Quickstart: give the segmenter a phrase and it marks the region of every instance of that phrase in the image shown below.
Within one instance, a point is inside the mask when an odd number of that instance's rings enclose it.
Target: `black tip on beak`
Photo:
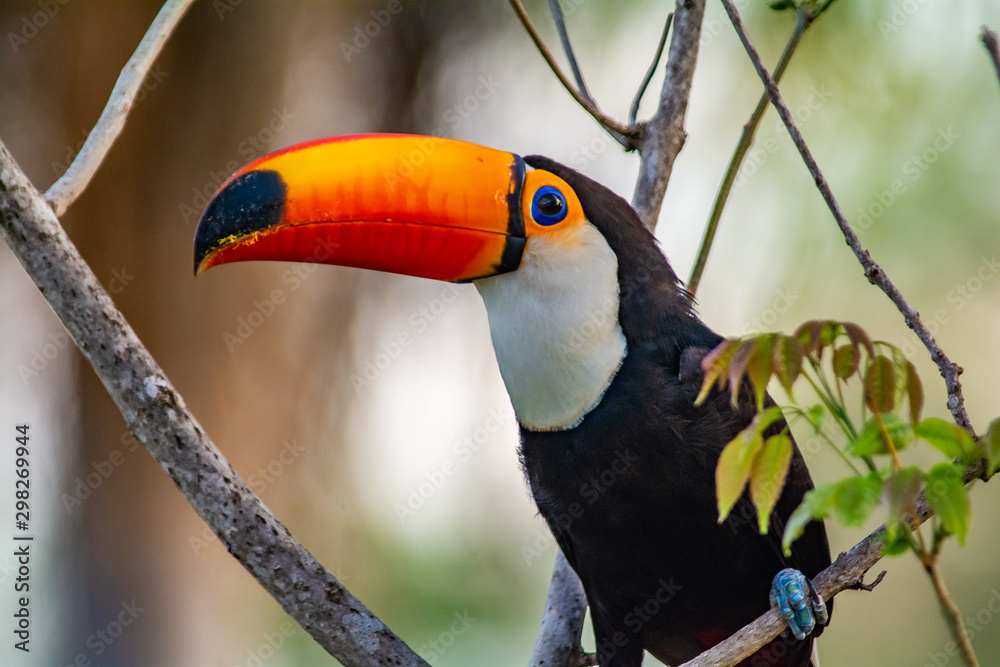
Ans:
[[[194,248],[194,260],[196,276],[205,258],[224,241],[246,236],[279,223],[282,219],[286,204],[287,186],[275,170],[259,170],[246,173],[234,179],[215,195],[202,215],[195,233]]]

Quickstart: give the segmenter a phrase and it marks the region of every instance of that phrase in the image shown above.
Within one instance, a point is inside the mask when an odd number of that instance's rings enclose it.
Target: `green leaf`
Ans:
[[[701,364],[704,374],[702,387],[695,401],[695,405],[701,405],[707,397],[714,382],[719,379],[720,389],[725,381],[725,373],[739,342],[737,339],[725,339],[703,358]]]
[[[760,533],[767,534],[770,515],[784,487],[793,452],[793,444],[788,435],[782,432],[767,439],[753,461],[750,476],[750,488],[751,498],[757,509]]]
[[[758,411],[762,410],[768,382],[772,372],[772,350],[776,334],[765,334],[758,337],[746,365],[746,373],[753,385],[757,401]]]
[[[890,453],[887,444],[877,421],[873,418],[866,423],[858,439],[848,444],[848,451],[857,456],[865,458]],[[914,439],[914,431],[908,424],[892,412],[881,415],[882,422],[889,436],[893,446],[897,451],[905,448]]]
[[[865,477],[850,477],[842,480],[838,483],[834,498],[834,504],[837,517],[844,526],[859,526],[870,516],[878,502],[882,488],[882,481],[877,473],[871,473]]]
[[[861,355],[855,346],[848,344],[844,344],[834,350],[833,359],[833,371],[836,376],[843,380],[850,378],[853,374],[857,372]]]
[[[921,381],[912,362],[906,362],[906,383],[907,395],[910,413],[911,423],[915,426],[919,421],[923,406],[924,400],[924,396]]]
[[[906,522],[907,517],[912,514],[915,501],[923,487],[925,476],[922,470],[914,466],[908,466],[895,471],[883,484],[881,500],[887,511],[887,526]]]
[[[896,385],[893,361],[884,355],[877,355],[868,365],[865,372],[864,383],[866,401],[873,411],[881,413],[889,413],[895,408],[895,393]]]
[[[908,527],[904,524],[895,523],[897,524],[888,525],[885,532],[879,534],[878,539],[883,542],[882,554],[886,556],[890,556],[902,554],[908,550],[910,545],[909,537],[910,531]]]
[[[786,524],[782,540],[783,551],[786,556],[791,556],[791,544],[802,535],[806,526],[814,519],[819,520],[826,519],[833,507],[834,496],[837,486],[836,482],[819,486],[805,494],[802,502],[793,513]]]
[[[792,386],[801,371],[803,358],[802,348],[797,339],[792,336],[778,335],[777,343],[773,348],[773,353],[772,357],[774,373],[790,396],[792,395]]]
[[[953,463],[941,463],[932,467],[927,474],[926,491],[928,503],[940,520],[944,529],[956,536],[960,544],[964,546],[969,524],[970,512],[969,499],[963,478],[964,466]]]
[[[962,460],[966,465],[970,464],[978,458],[976,451],[977,447],[969,433],[964,429],[955,424],[936,418],[927,418],[919,423],[914,429],[915,435],[929,443],[949,458]]]
[[[813,428],[815,434],[819,435],[826,413],[824,407],[819,404],[815,404],[807,411],[806,416]]]
[[[987,434],[984,439],[988,461],[988,472],[991,476],[1000,466],[1000,418],[996,418],[990,425]]]
[[[762,436],[759,431],[753,430],[753,423],[737,435],[722,451],[716,469],[716,491],[720,523],[725,520],[735,503],[741,495],[749,479],[754,458],[763,444]]]

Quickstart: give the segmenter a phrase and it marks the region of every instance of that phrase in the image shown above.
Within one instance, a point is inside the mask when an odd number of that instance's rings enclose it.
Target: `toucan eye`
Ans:
[[[543,186],[538,189],[534,195],[532,202],[531,213],[533,218],[538,224],[546,226],[557,224],[567,216],[567,205],[565,197],[557,188],[550,186]]]

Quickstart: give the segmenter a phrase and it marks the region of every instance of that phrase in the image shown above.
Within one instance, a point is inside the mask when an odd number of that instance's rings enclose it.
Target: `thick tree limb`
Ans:
[[[640,169],[632,203],[645,225],[651,230],[655,228],[674,162],[684,143],[686,135],[683,125],[697,58],[706,0],[677,0],[672,26],[673,32],[669,50],[665,77],[658,110],[647,124],[639,150],[641,157]]]
[[[948,394],[948,407],[957,423],[975,436],[974,429],[965,409],[959,376],[964,370],[947,357],[921,319],[918,313],[906,300],[884,271],[871,257],[870,253],[862,247],[857,236],[846,219],[823,174],[812,155],[781,96],[776,83],[767,70],[752,43],[732,0],[722,0],[724,7],[767,90],[773,104],[791,136],[817,186],[833,215],[847,243],[862,266],[868,280],[884,292],[902,314],[907,325],[925,345],[945,381]]]
[[[812,580],[817,592],[826,600],[847,589],[869,589],[881,579],[881,575],[872,585],[863,584],[865,575],[882,557],[881,535],[885,532],[884,524],[851,549],[842,553],[835,561]],[[772,609],[724,641],[680,667],[729,667],[750,656],[778,636],[788,627],[778,610]],[[922,491],[915,504],[915,513],[912,525],[915,529],[933,515]],[[987,479],[985,462],[981,461],[966,470],[965,479],[967,483],[975,479]]]
[[[141,342],[61,227],[52,208],[24,175],[4,145],[0,142],[0,232],[104,384],[135,436],[145,445],[195,509],[242,565],[322,647],[347,666],[427,665],[313,558],[240,478],[194,419],[165,375]]]
[[[65,173],[50,187],[45,196],[58,217],[63,215],[69,206],[85,189],[124,127],[125,121],[146,76],[168,38],[194,0],[167,0],[144,36],[133,55],[123,69],[97,124],[88,136],[82,148]]]

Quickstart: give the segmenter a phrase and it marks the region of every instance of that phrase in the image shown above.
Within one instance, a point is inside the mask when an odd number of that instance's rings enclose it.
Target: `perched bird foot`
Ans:
[[[804,640],[817,625],[825,625],[828,621],[828,613],[825,603],[802,572],[792,568],[786,568],[777,573],[772,582],[770,597],[771,606],[778,608],[788,621],[789,628],[798,641]]]

